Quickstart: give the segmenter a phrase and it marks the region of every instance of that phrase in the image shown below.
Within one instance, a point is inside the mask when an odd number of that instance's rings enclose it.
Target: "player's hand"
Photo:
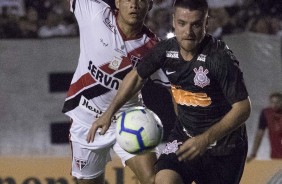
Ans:
[[[105,113],[100,117],[100,118],[93,123],[87,135],[87,137],[86,141],[89,143],[94,141],[96,133],[99,128],[101,128],[101,131],[99,133],[100,135],[104,135],[110,126],[111,124],[111,115],[109,115]]]
[[[177,151],[176,154],[178,158],[179,161],[192,160],[198,156],[202,155],[206,150],[209,145],[208,142],[205,137],[204,137],[200,135],[195,137],[190,138],[183,143]]]

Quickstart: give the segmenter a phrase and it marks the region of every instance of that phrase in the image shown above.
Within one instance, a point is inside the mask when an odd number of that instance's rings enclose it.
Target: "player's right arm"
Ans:
[[[129,100],[139,91],[140,91],[143,86],[144,82],[162,66],[161,59],[162,52],[158,50],[163,50],[163,48],[155,46],[146,56],[142,58],[141,64],[139,65],[126,75],[121,84],[114,99],[109,107],[98,120],[95,121],[89,131],[86,139],[88,143],[93,142],[98,128],[101,128],[101,135],[105,134],[111,124],[111,119],[118,110]]]
[[[134,69],[126,75],[121,84],[117,93],[117,94],[109,107],[103,114],[100,118],[93,123],[91,128],[88,133],[87,138],[87,142],[89,143],[94,141],[95,135],[98,129],[98,128],[102,128],[100,134],[103,135],[108,129],[111,123],[111,119],[116,112],[129,100],[139,91],[140,91],[144,83],[145,79],[142,79],[138,74],[136,69]]]
[[[78,25],[79,23],[81,27],[83,25],[87,26],[98,14],[98,12],[104,11],[103,10],[111,5],[107,4],[107,1],[99,0],[76,0],[69,0],[70,6],[70,11],[75,14],[75,16],[78,22]]]

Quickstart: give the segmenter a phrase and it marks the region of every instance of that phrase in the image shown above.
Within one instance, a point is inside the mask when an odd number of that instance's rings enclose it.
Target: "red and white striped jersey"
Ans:
[[[132,70],[148,50],[154,46],[158,42],[158,38],[143,25],[143,33],[140,37],[131,39],[126,39],[120,29],[117,23],[116,18],[117,13],[107,4],[101,0],[81,0],[77,1],[71,1],[71,10],[74,14],[78,22],[80,35],[80,54],[78,64],[69,88],[63,109],[64,113],[84,126],[89,128],[95,120],[105,111],[112,101],[123,79],[128,72]],[[143,104],[137,94],[120,109],[121,110],[134,106]],[[157,76],[158,81],[167,82],[166,76],[159,70],[155,76]]]

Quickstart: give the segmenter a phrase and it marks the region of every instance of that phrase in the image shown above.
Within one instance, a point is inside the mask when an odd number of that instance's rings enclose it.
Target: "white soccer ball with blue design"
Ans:
[[[122,148],[126,151],[130,153],[138,154],[152,149],[156,147],[162,140],[163,136],[163,126],[158,116],[153,112],[147,108],[141,107],[137,107],[129,108],[129,109],[121,113],[117,120],[116,133],[116,137],[117,141]]]

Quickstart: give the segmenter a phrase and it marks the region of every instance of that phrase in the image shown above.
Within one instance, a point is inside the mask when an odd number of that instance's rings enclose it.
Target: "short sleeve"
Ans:
[[[248,98],[248,94],[247,89],[244,82],[243,73],[239,67],[239,63],[236,58],[233,54],[231,50],[227,49],[225,49],[214,56],[213,61],[212,68],[212,74],[216,79],[217,82],[222,90],[223,93],[230,104],[233,104],[239,101],[244,100]]]
[[[155,47],[150,50],[142,59],[140,63],[137,67],[137,72],[140,77],[144,79],[150,78],[149,77],[163,66],[165,62],[166,58],[166,50],[168,43],[167,43],[168,41],[167,40],[163,40],[155,45]],[[158,74],[155,75],[162,75],[161,72]]]

